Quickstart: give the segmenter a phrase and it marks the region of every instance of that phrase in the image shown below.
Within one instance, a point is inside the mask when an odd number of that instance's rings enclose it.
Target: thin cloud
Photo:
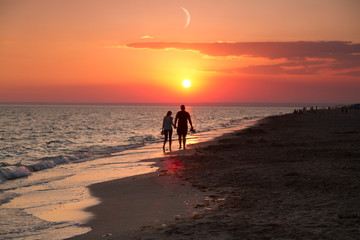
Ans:
[[[360,70],[358,71],[353,71],[338,73],[335,75],[342,76],[349,76],[356,77],[360,77]]]
[[[290,61],[283,63],[263,65],[252,65],[245,67],[231,69],[223,71],[229,73],[233,72],[237,73],[256,74],[267,74],[276,75],[281,74],[298,75],[303,74],[301,75],[317,74],[321,71],[328,68],[333,62],[332,60],[321,60],[306,59],[298,61]]]
[[[154,37],[153,36],[145,35],[140,38],[142,39],[154,39]]]
[[[136,48],[161,49],[166,49],[173,48],[183,50],[195,50],[202,54],[213,56],[242,56],[263,57],[271,59],[288,58],[286,59],[303,58],[329,58],[340,55],[351,55],[359,57],[360,49],[360,44],[354,44],[350,42],[330,41],[332,42],[237,42],[233,43],[227,42],[201,43],[164,42],[153,42],[133,43],[125,44],[129,47]]]
[[[297,42],[225,42],[203,43],[164,42],[156,42],[130,43],[125,45],[128,47],[142,49],[168,49],[191,50],[207,56],[216,57],[241,57],[266,58],[270,60],[281,59],[288,61],[280,64],[256,65],[235,69],[222,70],[225,71],[231,71],[247,73],[274,74],[317,74],[321,72],[332,71],[342,71],[346,70],[350,72],[357,72],[360,68],[360,44],[355,44],[351,42],[339,41],[322,41],[318,42],[306,41],[301,41]],[[317,61],[312,60],[317,58]]]

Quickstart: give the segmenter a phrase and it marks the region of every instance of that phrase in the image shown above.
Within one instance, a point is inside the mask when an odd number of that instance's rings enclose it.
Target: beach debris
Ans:
[[[198,219],[202,217],[202,214],[197,212],[193,212],[191,215],[193,219]]]
[[[107,233],[102,236],[103,238],[106,237],[111,237],[113,235],[111,233]]]

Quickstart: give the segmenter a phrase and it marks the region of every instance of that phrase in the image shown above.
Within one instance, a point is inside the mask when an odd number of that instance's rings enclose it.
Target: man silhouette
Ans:
[[[181,111],[177,112],[175,119],[175,126],[177,125],[177,131],[179,142],[179,148],[180,150],[183,142],[183,149],[186,149],[186,137],[188,130],[188,120],[189,122],[191,127],[191,131],[193,131],[193,128],[191,118],[189,113],[185,111],[185,106],[183,105],[181,105]]]

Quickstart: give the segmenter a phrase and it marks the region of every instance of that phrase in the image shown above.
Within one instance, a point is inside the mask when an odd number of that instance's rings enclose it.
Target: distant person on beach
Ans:
[[[164,133],[165,137],[163,145],[163,150],[165,153],[165,146],[168,139],[169,139],[169,151],[171,151],[172,137],[173,130],[172,127],[173,125],[175,129],[176,128],[174,123],[173,122],[173,118],[171,117],[172,113],[171,111],[168,111],[166,115],[163,119],[162,132]]]
[[[179,148],[180,150],[183,142],[183,149],[186,149],[186,137],[188,130],[188,122],[189,122],[191,127],[190,131],[194,131],[190,115],[189,113],[185,111],[185,106],[183,105],[181,105],[181,111],[177,112],[175,119],[175,126],[177,126],[177,131],[179,143]],[[178,122],[178,126],[177,124]]]

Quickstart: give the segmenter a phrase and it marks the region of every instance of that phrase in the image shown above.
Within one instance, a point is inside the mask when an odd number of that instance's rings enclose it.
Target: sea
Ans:
[[[153,161],[143,161],[169,155],[168,151],[164,154],[162,150],[163,135],[161,135],[162,120],[168,111],[173,111],[173,118],[179,109],[178,105],[155,106],[127,105],[0,105],[0,239],[63,239],[86,233],[92,229],[81,225],[92,217],[91,213],[84,211],[84,208],[98,204],[100,201],[91,195],[87,187],[91,184],[148,173],[157,171]],[[277,106],[258,107],[210,105],[206,106],[187,106],[186,110],[190,113],[196,133],[189,133],[187,142],[189,146],[197,143],[211,140],[226,133],[244,128],[267,116],[283,114],[292,112],[294,108]],[[176,132],[173,134],[173,154],[176,154],[178,145]]]

